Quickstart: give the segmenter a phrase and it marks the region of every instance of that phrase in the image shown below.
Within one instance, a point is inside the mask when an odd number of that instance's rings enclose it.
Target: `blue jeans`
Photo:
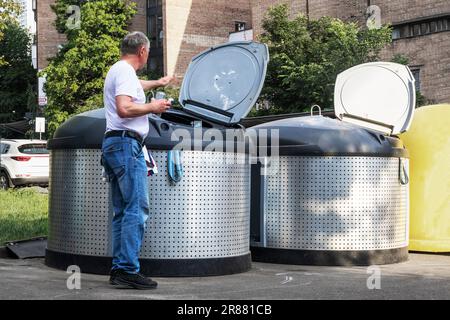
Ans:
[[[112,222],[112,252],[113,256],[112,265],[112,270],[120,269],[129,273],[138,273],[140,269],[139,260],[139,255],[144,235],[146,223],[149,213],[149,202],[147,174],[147,170],[141,144],[136,140],[129,137],[122,137],[121,136],[104,138],[102,148],[102,161],[107,175],[109,176],[114,214]]]

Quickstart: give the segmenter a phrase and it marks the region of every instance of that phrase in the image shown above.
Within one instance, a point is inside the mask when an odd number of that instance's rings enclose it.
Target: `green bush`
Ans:
[[[37,74],[31,63],[31,38],[27,30],[15,22],[7,22],[2,29],[3,35],[0,41],[0,55],[3,59],[4,63],[0,65],[0,114],[5,115],[1,117],[0,122],[16,121],[22,119],[26,112],[35,110],[35,93],[37,90]]]
[[[337,74],[355,65],[377,60],[380,52],[391,40],[391,28],[387,26],[377,29],[370,30],[361,28],[355,23],[346,23],[338,19],[328,17],[324,17],[317,20],[309,20],[305,15],[299,15],[293,19],[289,19],[288,8],[285,4],[271,8],[263,21],[264,33],[260,36],[260,40],[268,45],[270,53],[270,60],[264,88],[260,100],[267,100],[272,107],[258,112],[260,114],[301,112],[310,110],[311,105],[318,104],[324,109],[333,107],[334,84]]]
[[[22,9],[20,5],[17,0],[0,0],[0,41],[3,41],[4,35],[5,30],[10,23],[18,24],[17,17],[22,13]],[[0,54],[0,66],[4,65],[8,65],[8,63],[5,59],[5,57]]]
[[[58,30],[66,34],[68,41],[49,65],[42,73],[46,78],[45,90],[48,98],[48,104],[46,108],[46,117],[48,121],[49,136],[52,136],[59,125],[73,115],[86,111],[102,107],[103,103],[102,99],[104,79],[111,65],[120,59],[120,41],[128,33],[127,28],[131,19],[136,12],[136,3],[123,0],[107,0],[89,1],[57,0],[53,8],[57,16],[56,25]],[[81,9],[81,23],[79,28],[71,29],[66,26],[68,15],[66,11],[69,5],[79,5]]]

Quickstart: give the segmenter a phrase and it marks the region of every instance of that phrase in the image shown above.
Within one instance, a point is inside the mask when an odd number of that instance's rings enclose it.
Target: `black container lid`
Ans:
[[[145,140],[145,144],[148,149],[157,150],[170,150],[179,144],[182,140],[179,135],[175,134],[177,129],[180,134],[186,134],[190,137],[191,141],[190,145],[186,144],[184,146],[191,150],[204,150],[230,152],[244,152],[248,150],[247,145],[242,149],[238,148],[237,143],[244,140],[240,138],[242,135],[242,129],[235,129],[239,131],[233,138],[234,142],[233,144],[234,148],[230,148],[228,140],[232,136],[226,136],[224,129],[231,130],[232,129],[209,122],[188,114],[180,110],[172,109],[160,116],[151,114],[148,116],[149,122],[149,132]],[[47,146],[49,150],[62,149],[101,149],[106,127],[105,109],[101,108],[83,113],[72,117],[60,126],[56,131],[52,139],[48,140]],[[216,137],[215,146],[221,146],[220,148],[214,149],[211,148],[211,141],[207,139],[201,140],[207,130],[212,128],[216,129],[221,134]],[[197,121],[201,122],[201,128],[194,128],[193,124]],[[196,135],[193,130],[198,130]],[[198,135],[200,130],[201,136]]]
[[[267,145],[272,146],[271,137],[273,134],[272,130],[278,130],[279,142],[279,155],[306,156],[362,156],[385,157],[408,157],[407,151],[403,146],[401,140],[394,136],[386,136],[379,132],[366,129],[362,127],[331,118],[320,116],[305,116],[307,117],[288,118],[270,122],[249,128],[257,131],[258,140],[258,145],[265,144],[261,141],[262,129],[267,130]]]

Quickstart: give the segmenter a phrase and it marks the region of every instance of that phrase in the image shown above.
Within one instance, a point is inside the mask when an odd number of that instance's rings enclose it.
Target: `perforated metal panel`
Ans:
[[[249,167],[244,155],[207,152],[183,151],[182,158],[185,173],[182,181],[177,184],[170,183],[166,175],[167,159],[167,151],[153,151],[153,155],[158,165],[159,173],[149,178],[150,216],[148,220],[140,258],[169,259],[174,258],[208,258],[238,256],[249,253],[249,190],[250,186]],[[109,198],[109,185],[101,180],[100,150],[52,150],[50,160],[51,165],[50,182],[50,224],[48,248],[56,251],[69,253],[102,256],[111,256],[111,237],[110,222],[113,213]]]
[[[101,180],[100,150],[56,150],[51,152],[50,158],[49,195],[49,227],[48,248],[57,251],[101,256],[109,254],[110,232],[110,223],[112,216],[108,213],[113,211],[109,204],[109,189],[107,184]]]
[[[408,220],[409,214],[408,185],[402,185],[399,180],[399,158],[339,157],[290,157],[280,157],[278,173],[267,176],[266,211],[266,247],[275,248],[313,250],[374,250],[406,247],[408,243]],[[406,166],[408,160],[402,159]]]
[[[155,152],[154,155],[160,171],[155,177],[150,179],[150,196],[151,210],[155,213],[154,218],[150,219],[143,246],[143,250],[146,254],[156,258],[169,258],[176,257],[181,258],[220,257],[241,255],[249,252],[249,164],[237,164],[238,160],[245,163],[245,156],[241,155],[209,152],[183,152],[183,164],[185,172],[185,178],[179,183],[168,186],[166,167],[166,152]]]

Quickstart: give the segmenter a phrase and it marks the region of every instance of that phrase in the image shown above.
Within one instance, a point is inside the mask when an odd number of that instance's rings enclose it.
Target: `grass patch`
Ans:
[[[34,188],[22,188],[20,189],[12,189],[5,191],[0,191],[0,246],[8,241],[24,239],[39,236],[46,236],[48,231],[48,195],[38,193]]]

